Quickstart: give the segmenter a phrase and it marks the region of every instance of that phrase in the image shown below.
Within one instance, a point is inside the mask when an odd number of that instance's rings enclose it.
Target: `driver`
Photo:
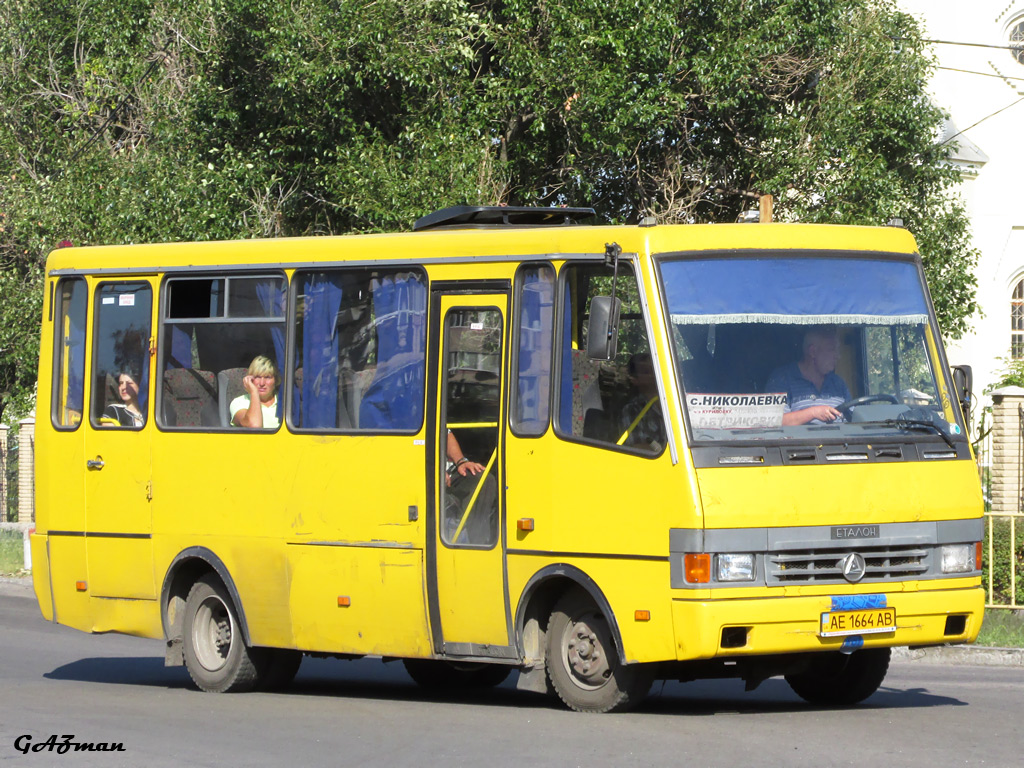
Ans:
[[[803,337],[801,361],[777,368],[769,377],[765,388],[765,392],[786,392],[787,400],[782,420],[783,426],[830,423],[844,418],[837,407],[851,398],[850,391],[843,379],[834,372],[839,356],[839,330],[833,326],[823,326],[810,328]]]

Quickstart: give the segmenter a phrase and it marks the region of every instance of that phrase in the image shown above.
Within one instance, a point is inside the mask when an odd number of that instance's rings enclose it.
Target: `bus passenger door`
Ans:
[[[432,320],[432,338],[440,340],[440,361],[434,371],[437,395],[432,474],[434,487],[430,562],[432,566],[428,585],[435,652],[458,657],[513,657],[504,567],[504,549],[502,517],[504,477],[502,420],[504,415],[503,384],[505,322],[508,306],[508,293],[446,295],[435,289]]]
[[[91,596],[145,599],[156,599],[156,590],[153,571],[151,497],[151,436],[154,430],[150,356],[152,331],[153,285],[145,279],[99,281],[94,288],[92,351],[88,373],[91,385],[85,441],[85,528],[89,578],[87,587]]]

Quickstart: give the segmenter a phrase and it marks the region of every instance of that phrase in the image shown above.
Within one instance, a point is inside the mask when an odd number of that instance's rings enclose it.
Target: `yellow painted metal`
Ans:
[[[48,536],[34,532],[30,536],[30,542],[32,562],[33,586],[37,601],[44,618],[49,621],[53,621],[53,597],[50,587],[49,558],[47,552]]]
[[[91,597],[89,601],[92,622],[91,631],[98,633],[114,631],[124,634],[150,638],[163,637],[159,601],[151,599],[147,600],[104,598]]]
[[[625,561],[617,558],[579,557],[570,555],[546,554],[517,555],[511,552],[508,558],[509,590],[513,597],[512,606],[513,614],[517,611],[527,583],[534,574],[548,566],[571,566],[585,573],[598,587],[611,609],[611,618],[616,623],[628,662],[653,662],[675,658],[671,591],[667,587],[670,578],[668,561],[646,560]],[[637,610],[650,610],[650,621],[637,621],[634,615]]]
[[[1024,512],[985,512],[988,565],[985,589],[986,599],[985,608],[1012,610],[1024,610],[1024,604],[1018,601],[1017,579],[1018,559],[1015,549],[1016,529],[1019,521],[1024,520]],[[1008,601],[996,601],[994,571],[1006,569],[1010,574],[1010,592]],[[996,519],[1008,520],[1009,526],[1009,535],[1006,541],[1006,546],[998,549],[995,545],[994,527]]]
[[[423,591],[423,554],[421,550],[380,547],[345,547],[296,545],[287,547],[288,569],[291,575],[289,592],[283,602],[291,607],[291,629],[295,647],[326,652],[424,657],[430,655],[429,637]],[[338,606],[338,596],[350,597],[350,606]]]
[[[765,596],[757,600],[729,600],[723,596],[717,599],[674,599],[672,606],[676,638],[676,658],[680,660],[705,659],[723,655],[732,656],[837,650],[842,647],[843,637],[818,637],[820,614],[831,610],[830,596]],[[863,635],[864,647],[942,644],[950,642],[974,642],[981,627],[984,598],[982,589],[978,585],[957,589],[925,589],[909,592],[880,588],[887,585],[875,585],[875,592],[885,592],[888,606],[896,609],[897,632]],[[722,630],[728,627],[749,627],[746,644],[742,648],[721,648]],[[947,636],[945,632],[947,616],[960,614],[967,618],[964,634]]]
[[[146,363],[151,370],[141,379],[149,383],[145,398],[149,412],[144,427],[138,431],[115,428],[93,427],[85,417],[82,427],[86,460],[102,460],[102,467],[85,471],[84,491],[86,543],[89,562],[89,592],[93,597],[114,597],[155,600],[157,596],[152,550],[152,512],[150,494],[152,478],[151,443],[157,431],[154,416],[155,390],[152,353]],[[157,285],[152,281],[132,277],[128,283],[149,285],[151,298],[158,296]],[[151,304],[150,329],[156,327],[156,299]],[[91,291],[101,283],[117,282],[105,279],[89,279]],[[89,326],[96,327],[96,316],[91,316]],[[102,398],[102,393],[90,392],[90,397]],[[87,370],[87,377],[95,387],[95,380]],[[87,406],[87,413],[96,413]]]
[[[445,643],[466,643],[501,646],[510,644],[506,603],[501,540],[489,549],[471,549],[457,544],[449,545],[442,540],[442,525],[436,524],[435,529],[437,599],[442,635]],[[441,323],[444,328],[448,313],[454,309],[473,308],[500,312],[502,316],[502,338],[506,336],[507,319],[503,314],[508,299],[503,295],[442,295],[440,302]],[[456,426],[440,420],[436,437],[438,465],[434,467],[438,495],[433,505],[439,516],[443,510],[440,496],[446,460],[445,450],[448,428]],[[484,477],[496,466],[499,488],[502,475],[502,439],[499,433],[498,446],[490,458]],[[445,381],[446,350],[441,348],[439,379]],[[444,385],[438,387],[436,407],[441,411]],[[502,342],[501,361],[503,375],[507,364],[507,356]],[[468,506],[474,502],[481,488],[479,483]],[[466,518],[465,513],[458,527],[460,533]],[[473,427],[482,427],[482,422],[470,422]],[[499,521],[504,519],[503,510],[499,509]],[[503,402],[500,407],[503,416],[505,409]]]
[[[697,470],[707,528],[769,527],[877,523],[980,518],[982,501],[974,463],[962,460],[948,461],[873,463],[830,465],[760,467],[723,467]]]
[[[49,564],[48,573],[52,587],[53,601],[56,622],[85,631],[93,631],[93,620],[88,592],[77,592],[76,581],[87,581],[87,567],[85,539],[79,536],[49,536]],[[43,573],[37,574],[33,566],[33,580],[44,578]],[[42,591],[42,587],[36,587],[37,594]]]
[[[940,401],[942,405],[944,417],[949,424],[956,424],[959,420],[955,414],[954,407],[959,409],[959,405],[947,388],[945,377],[937,377],[937,383]],[[925,337],[929,355],[934,370],[939,371],[943,369],[941,359],[933,332],[929,325],[926,329]]]

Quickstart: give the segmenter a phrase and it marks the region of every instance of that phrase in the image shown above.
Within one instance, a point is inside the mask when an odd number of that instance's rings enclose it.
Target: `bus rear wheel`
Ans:
[[[194,584],[186,600],[183,630],[183,648],[185,664],[192,679],[201,690],[209,692],[236,692],[252,690],[259,677],[259,650],[246,647],[238,622],[236,609],[224,586],[215,576],[205,575]]]
[[[830,653],[813,658],[806,670],[784,676],[786,681],[797,695],[812,704],[832,706],[847,706],[859,703],[877,691],[886,676],[891,656],[890,648],[873,648],[856,651],[852,654]]]
[[[546,665],[548,676],[554,691],[567,706],[575,711],[599,713],[626,710],[635,706],[645,697],[652,683],[650,667],[623,664],[614,645],[608,620],[588,596],[580,590],[574,590],[561,597],[553,609],[547,630]]]
[[[511,670],[510,666],[482,663],[467,663],[420,659],[405,659],[403,663],[410,677],[423,688],[436,691],[442,690],[484,688],[497,686],[507,678]]]

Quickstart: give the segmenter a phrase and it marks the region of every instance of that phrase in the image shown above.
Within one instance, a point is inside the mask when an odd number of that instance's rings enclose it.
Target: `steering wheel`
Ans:
[[[850,418],[850,410],[853,408],[875,402],[888,402],[894,404],[898,404],[899,400],[892,394],[879,393],[851,399],[835,407],[844,415],[848,421]]]

